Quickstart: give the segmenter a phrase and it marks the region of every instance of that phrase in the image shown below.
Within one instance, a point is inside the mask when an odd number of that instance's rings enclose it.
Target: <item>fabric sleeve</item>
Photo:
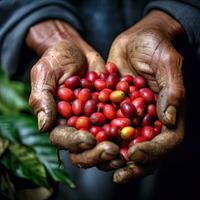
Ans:
[[[158,1],[153,1],[149,3],[146,7],[144,11],[145,14],[154,9],[157,9],[162,10],[170,15],[175,19],[182,25],[185,30],[187,34],[190,45],[191,45],[198,48],[200,47],[200,1],[197,5],[197,1],[192,0],[190,1],[182,1],[164,0],[160,1],[156,0]]]
[[[4,0],[0,0],[0,11],[1,9],[0,16],[0,64],[5,72],[10,76],[16,73],[18,67],[22,46],[24,42],[25,37],[28,30],[32,25],[40,21],[47,19],[60,19],[65,21],[72,25],[76,29],[81,32],[82,26],[76,10],[69,2],[62,0],[10,0],[11,1]]]

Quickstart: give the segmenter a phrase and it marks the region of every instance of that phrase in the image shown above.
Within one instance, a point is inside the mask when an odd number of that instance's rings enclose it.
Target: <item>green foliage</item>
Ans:
[[[45,186],[48,187],[47,177],[46,172],[44,166],[40,163],[35,154],[32,150],[26,147],[19,144],[13,144],[9,146],[8,150],[4,155],[1,160],[1,162],[4,166],[10,170],[17,176],[23,178],[29,179],[36,184],[41,186]]]
[[[5,139],[0,137],[0,157],[2,155],[7,148],[9,144],[8,140]]]
[[[10,171],[15,175],[19,177],[28,179],[37,185],[42,186],[49,187],[50,183],[57,182],[64,182],[72,188],[76,187],[75,186],[68,176],[64,170],[63,166],[58,167],[57,156],[56,150],[54,146],[49,143],[48,134],[42,134],[38,132],[37,128],[37,124],[29,108],[28,103],[28,98],[29,91],[27,86],[23,83],[15,81],[9,81],[0,71],[0,158],[0,162],[6,169]]]
[[[0,69],[0,114],[9,115],[11,115],[19,113],[21,111],[29,111],[30,113],[30,109],[27,102],[28,91],[28,87],[23,83],[15,81],[11,81],[8,79],[6,77],[2,72]]]

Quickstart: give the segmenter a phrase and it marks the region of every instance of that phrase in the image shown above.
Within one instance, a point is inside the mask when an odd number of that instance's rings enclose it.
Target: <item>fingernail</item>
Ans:
[[[45,124],[45,121],[46,115],[44,111],[40,111],[37,116],[38,120],[38,129],[41,131],[43,128]]]
[[[171,106],[168,106],[167,110],[165,112],[166,119],[168,120],[170,124],[175,125],[176,123],[176,108],[175,107],[170,105]]]

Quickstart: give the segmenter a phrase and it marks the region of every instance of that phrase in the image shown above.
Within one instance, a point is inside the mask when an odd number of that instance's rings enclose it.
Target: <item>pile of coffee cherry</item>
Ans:
[[[105,71],[98,75],[95,71],[88,71],[84,79],[76,75],[72,76],[65,80],[64,84],[58,88],[57,95],[58,100],[57,103],[57,109],[60,116],[66,119],[66,124],[79,130],[89,131],[96,139],[97,143],[104,141],[112,141],[119,145],[121,156],[126,160],[128,160],[127,152],[129,147],[137,143],[151,140],[161,132],[162,124],[158,118],[156,110],[157,95],[148,87],[147,82],[144,77],[140,76],[134,77],[128,74],[121,77],[115,64],[108,62],[105,66]]]

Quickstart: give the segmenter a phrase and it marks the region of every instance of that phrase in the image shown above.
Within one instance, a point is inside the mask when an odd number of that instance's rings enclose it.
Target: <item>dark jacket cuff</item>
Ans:
[[[4,70],[7,74],[11,76],[16,73],[19,62],[20,55],[22,46],[28,30],[32,25],[40,21],[48,19],[60,19],[69,23],[75,28],[80,31],[82,30],[81,24],[72,7],[67,3],[62,1],[54,0],[47,0],[43,1],[33,1],[33,3],[28,3],[27,5],[23,6],[13,13],[6,23],[3,26],[0,31],[0,62]]]
[[[154,9],[158,9],[163,11],[169,14],[170,15],[180,23],[185,30],[187,34],[188,38],[190,44],[197,47],[200,46],[200,9],[194,7],[184,3],[175,1],[171,1],[167,0],[169,1],[154,1],[148,4],[146,7],[144,12],[145,14]]]

